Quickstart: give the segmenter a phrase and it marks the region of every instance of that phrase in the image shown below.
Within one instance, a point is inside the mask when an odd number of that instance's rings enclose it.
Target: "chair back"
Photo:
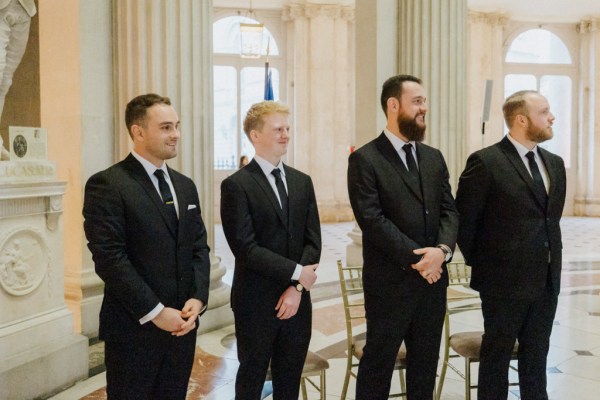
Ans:
[[[352,354],[352,347],[354,342],[353,325],[360,320],[364,321],[365,317],[364,304],[364,297],[362,279],[362,266],[343,266],[342,261],[338,259],[337,263],[343,302],[348,340],[349,354]]]

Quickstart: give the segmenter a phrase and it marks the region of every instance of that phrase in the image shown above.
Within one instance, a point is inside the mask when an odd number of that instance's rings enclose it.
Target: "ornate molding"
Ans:
[[[600,30],[600,18],[588,18],[590,19],[585,19],[580,22],[577,26],[577,29],[576,27],[578,33],[583,34],[594,32]]]
[[[51,261],[48,247],[41,233],[31,226],[24,229],[17,229],[10,232],[5,236],[0,245],[0,286],[8,293],[14,296],[23,296],[37,289],[43,281],[45,276],[51,272]]]
[[[468,19],[470,23],[482,23],[487,24],[493,26],[505,27],[510,20],[510,16],[506,14],[501,12],[487,13],[483,12],[469,11],[468,15]]]
[[[289,21],[301,18],[306,18],[313,19],[319,17],[325,17],[331,19],[342,19],[346,21],[354,21],[355,15],[354,7],[334,5],[299,4],[293,4],[295,5],[288,6],[283,9],[282,17],[284,21]]]

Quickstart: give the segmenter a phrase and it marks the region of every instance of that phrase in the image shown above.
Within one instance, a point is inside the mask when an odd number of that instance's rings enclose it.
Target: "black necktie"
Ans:
[[[406,155],[406,162],[408,171],[415,177],[418,178],[419,174],[419,173],[412,150],[412,144],[408,143],[403,146],[403,150],[405,151]]]
[[[178,225],[178,219],[175,207],[173,196],[169,186],[165,179],[163,170],[157,169],[154,173],[158,180],[159,184],[159,190],[164,204],[171,223],[174,229],[176,229]]]
[[[281,206],[283,213],[285,221],[287,222],[288,210],[288,196],[283,182],[281,178],[281,172],[279,168],[274,168],[271,173],[275,178],[276,185],[280,200]]]
[[[533,178],[533,184],[536,194],[544,206],[545,207],[547,203],[548,196],[546,190],[541,173],[535,160],[535,156],[534,152],[530,151],[525,155],[528,159],[531,173]]]

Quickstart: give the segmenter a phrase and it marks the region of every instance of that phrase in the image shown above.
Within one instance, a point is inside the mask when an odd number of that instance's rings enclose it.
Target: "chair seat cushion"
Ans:
[[[396,359],[395,368],[397,368],[401,366],[404,367],[406,366],[406,348],[404,342],[403,342],[398,352]],[[364,347],[367,341],[363,339],[359,339],[354,341],[354,355],[359,361],[362,357],[364,352]]]
[[[318,373],[321,371],[329,368],[329,364],[327,360],[316,353],[308,351],[303,369],[303,375],[308,374],[312,372]]]
[[[456,353],[463,357],[473,359],[471,360],[479,359],[480,355],[480,347],[481,349],[483,331],[471,331],[467,332],[461,332],[451,335],[449,339],[449,345]],[[512,356],[515,357],[518,351],[518,341],[516,341],[512,351]]]

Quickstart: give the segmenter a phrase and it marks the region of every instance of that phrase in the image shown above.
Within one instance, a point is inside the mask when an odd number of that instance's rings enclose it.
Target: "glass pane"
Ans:
[[[541,77],[540,82],[540,93],[544,95],[548,100],[551,112],[556,118],[553,125],[553,129],[554,135],[553,139],[543,143],[542,146],[550,151],[559,155],[563,158],[566,168],[570,167],[571,141],[572,113],[572,84],[571,79],[567,76],[546,75]]]
[[[552,32],[542,29],[533,29],[522,33],[513,40],[507,53],[506,62],[520,63],[555,64],[571,64],[571,58],[568,49],[560,38]]]
[[[214,167],[217,169],[235,169],[237,165],[237,140],[238,134],[237,123],[238,119],[237,110],[237,72],[235,68],[227,66],[214,66]]]
[[[240,16],[231,16],[220,19],[213,24],[213,53],[236,54],[241,54],[240,22],[255,24],[259,22],[251,18]],[[269,30],[265,26],[263,33],[263,37],[262,54],[266,54],[268,44],[269,46],[269,55],[279,55],[278,47],[275,40]]]

